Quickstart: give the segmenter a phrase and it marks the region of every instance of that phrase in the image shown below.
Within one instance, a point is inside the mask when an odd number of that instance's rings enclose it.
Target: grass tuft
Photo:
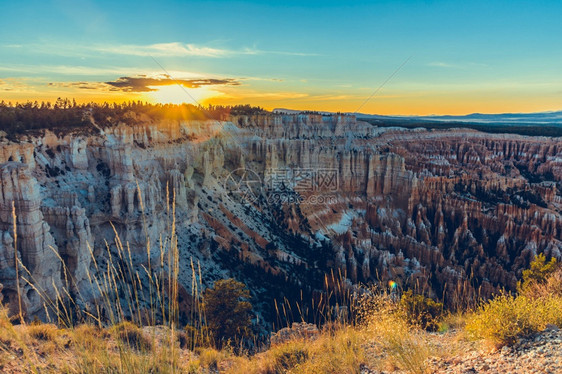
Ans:
[[[116,338],[119,342],[126,345],[131,348],[135,349],[142,352],[148,352],[152,350],[152,342],[144,333],[142,329],[130,322],[124,321],[112,327],[111,331]]]

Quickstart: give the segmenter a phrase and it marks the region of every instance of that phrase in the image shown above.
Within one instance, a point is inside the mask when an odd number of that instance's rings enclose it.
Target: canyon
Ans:
[[[204,288],[221,278],[235,277],[249,285],[255,309],[270,323],[273,317],[273,300],[297,298],[301,289],[310,294],[321,290],[326,274],[340,273],[348,284],[397,282],[399,289],[416,288],[455,309],[481,297],[488,297],[502,288],[514,290],[522,272],[539,252],[562,261],[562,141],[558,138],[483,133],[467,129],[432,130],[379,127],[356,119],[354,115],[268,114],[234,115],[226,120],[155,120],[145,115],[131,114],[133,123],[104,126],[92,122],[87,130],[58,133],[46,130],[20,135],[16,139],[0,138],[0,288],[4,303],[16,314],[20,297],[26,317],[45,318],[45,298],[56,299],[58,290],[66,286],[82,307],[97,296],[89,275],[108,266],[110,254],[118,255],[119,242],[126,243],[133,265],[140,268],[165,256],[157,243],[173,229],[178,243],[180,303],[187,310],[193,287],[193,268],[198,268]]]

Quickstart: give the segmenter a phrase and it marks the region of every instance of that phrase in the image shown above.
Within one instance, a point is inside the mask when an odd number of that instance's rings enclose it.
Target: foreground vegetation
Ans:
[[[4,309],[0,314],[0,370],[16,372],[118,373],[169,373],[178,372],[203,373],[359,373],[362,367],[390,371],[397,369],[413,373],[427,373],[428,357],[453,357],[461,352],[480,347],[499,347],[515,343],[517,339],[545,329],[549,325],[562,326],[562,267],[554,260],[548,261],[540,254],[526,272],[515,295],[503,293],[491,300],[484,302],[475,310],[454,314],[443,314],[440,304],[407,291],[398,302],[385,291],[366,293],[360,297],[359,308],[354,322],[334,320],[312,334],[306,335],[295,333],[257,353],[238,349],[229,340],[220,349],[210,340],[192,344],[188,329],[174,332],[170,327],[162,326],[139,327],[131,322],[119,322],[107,328],[86,324],[63,328],[50,324],[33,323],[15,326]],[[232,306],[242,314],[236,319],[247,327],[248,303],[243,301],[247,295],[238,282],[224,280],[219,289],[236,296],[229,301],[241,300],[241,304]],[[215,315],[215,323],[221,324]]]

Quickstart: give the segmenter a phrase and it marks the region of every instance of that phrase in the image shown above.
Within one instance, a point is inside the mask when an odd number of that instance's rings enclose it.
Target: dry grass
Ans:
[[[238,373],[259,374],[288,373],[359,373],[361,364],[365,362],[365,353],[364,346],[366,339],[364,332],[356,328],[348,326],[340,326],[340,328],[323,331],[314,340],[294,339],[272,347],[266,351],[252,357],[238,357],[231,360],[230,367],[226,372],[234,374]]]
[[[195,349],[195,356],[189,363],[189,373],[199,373],[212,371],[216,372],[219,368],[224,369],[224,367],[234,356],[231,351],[227,348],[220,350],[214,348],[208,347],[206,348],[199,348]]]
[[[55,325],[51,324],[32,324],[28,325],[26,329],[27,333],[32,339],[44,341],[57,341],[60,335],[61,335],[61,331]]]
[[[151,336],[133,324],[123,323],[109,329],[91,325],[81,325],[71,329],[64,329],[48,324],[40,324],[13,326],[6,320],[0,317],[0,335],[3,339],[0,345],[0,372],[29,373],[170,373],[187,372],[192,360],[190,355],[180,355],[179,341],[172,341],[171,330],[161,329],[165,332],[151,340]]]
[[[379,353],[378,365],[381,370],[398,369],[413,373],[425,373],[427,369],[426,366],[426,360],[433,354],[426,332],[418,328],[411,326],[401,312],[391,305],[387,306],[376,311],[370,319],[367,328],[372,339],[376,342]]]
[[[111,331],[114,336],[119,343],[136,350],[142,352],[148,352],[152,350],[152,342],[139,327],[130,322],[123,321],[112,327]]]
[[[529,282],[520,289],[521,294],[532,299],[547,298],[553,296],[562,297],[562,267],[559,266],[557,270],[553,271],[543,282]]]

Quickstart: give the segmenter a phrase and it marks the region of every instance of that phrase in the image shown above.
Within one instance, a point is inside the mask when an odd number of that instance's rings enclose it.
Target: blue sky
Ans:
[[[302,109],[355,111],[368,96],[409,57],[408,62],[361,111],[385,114],[459,114],[475,112],[530,112],[562,109],[562,3],[553,1],[373,1],[338,2],[326,1],[213,2],[181,1],[145,2],[74,1],[12,2],[2,1],[0,8],[0,100],[52,100],[59,96],[76,98],[80,101],[136,99],[165,102],[190,102],[190,98],[165,76],[166,72],[184,85],[199,103],[248,103],[268,108],[283,107]],[[151,81],[140,81],[141,77],[150,77]]]

